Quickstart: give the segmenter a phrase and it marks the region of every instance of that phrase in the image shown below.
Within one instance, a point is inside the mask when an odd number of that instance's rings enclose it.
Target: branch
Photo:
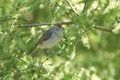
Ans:
[[[33,27],[46,25],[56,25],[54,24],[67,25],[74,24],[74,22],[70,21],[66,22],[61,22],[49,23],[44,23],[32,24],[22,25],[17,26],[19,27]],[[94,26],[93,28],[103,31],[113,33],[112,30],[99,27]]]
[[[103,31],[113,33],[112,30],[99,27],[94,26],[93,28]]]
[[[78,12],[74,9],[72,5],[66,0],[65,0],[66,2],[70,7],[74,13],[78,16],[79,16]]]
[[[84,13],[86,9],[87,4],[87,0],[85,0],[84,7],[82,12]]]
[[[38,23],[34,24],[29,24],[23,25],[19,25],[16,27],[33,27],[46,25],[53,25],[57,24],[66,25],[73,24],[73,22],[71,21],[67,22],[62,22],[50,23],[40,23],[36,24]]]
[[[71,18],[70,14],[64,9],[65,10],[68,17]],[[60,9],[61,7],[57,2],[56,4]]]

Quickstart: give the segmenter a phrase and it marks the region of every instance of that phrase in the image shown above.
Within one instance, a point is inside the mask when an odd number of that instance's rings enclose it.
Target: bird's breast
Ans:
[[[51,48],[55,46],[56,44],[57,46],[57,42],[58,44],[62,37],[62,34],[59,34],[53,33],[51,37],[47,40],[42,43],[40,47],[43,48]]]

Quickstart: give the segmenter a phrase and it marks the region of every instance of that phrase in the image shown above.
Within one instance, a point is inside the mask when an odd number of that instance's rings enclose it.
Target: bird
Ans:
[[[31,53],[31,56],[34,56],[37,50],[41,48],[42,49],[48,49],[52,48],[59,43],[63,36],[63,32],[64,28],[60,25],[62,24],[56,24],[54,25],[43,34],[38,41],[35,46]]]

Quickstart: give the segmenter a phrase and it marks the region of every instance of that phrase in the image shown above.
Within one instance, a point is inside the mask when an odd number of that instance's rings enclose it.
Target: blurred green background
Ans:
[[[120,80],[120,0],[0,0],[0,80]],[[37,58],[33,58],[29,55],[28,55],[31,50],[35,45],[37,41],[46,30],[52,27],[52,25],[32,26],[30,25],[34,24],[47,23],[66,22],[71,21],[74,23],[72,24],[66,24],[62,25],[65,29],[63,33],[64,34],[63,38],[60,43],[51,49],[47,52],[41,49],[36,53],[39,55]],[[49,54],[52,56],[48,57],[48,55]]]

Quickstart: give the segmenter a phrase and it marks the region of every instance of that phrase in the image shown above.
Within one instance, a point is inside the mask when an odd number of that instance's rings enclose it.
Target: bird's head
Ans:
[[[53,26],[53,30],[58,31],[63,31],[65,29],[60,25],[62,24],[56,24]]]

